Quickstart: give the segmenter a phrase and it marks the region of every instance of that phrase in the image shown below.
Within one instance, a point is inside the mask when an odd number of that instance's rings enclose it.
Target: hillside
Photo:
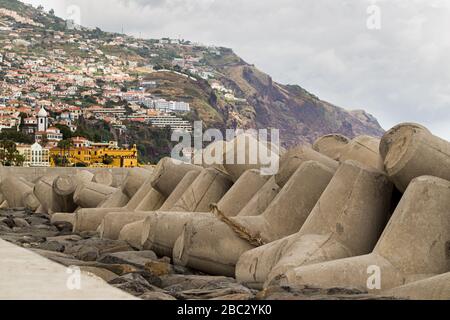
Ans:
[[[362,134],[382,136],[383,130],[374,117],[361,110],[349,111],[322,100],[297,85],[284,85],[273,81],[271,77],[240,58],[231,49],[219,47],[208,47],[183,40],[160,39],[146,40],[137,39],[128,36],[104,32],[98,29],[77,28],[77,30],[68,30],[63,20],[53,15],[23,4],[15,0],[0,0],[0,7],[17,12],[20,17],[30,20],[17,19],[0,12],[0,24],[10,27],[19,34],[11,37],[11,32],[0,31],[0,41],[8,45],[20,38],[28,44],[25,48],[13,45],[8,51],[28,57],[50,56],[56,51],[60,57],[62,52],[72,59],[84,59],[85,65],[102,65],[103,69],[90,74],[77,66],[67,65],[60,68],[66,72],[70,70],[103,83],[110,65],[116,65],[118,59],[122,64],[121,71],[134,78],[124,82],[120,86],[130,88],[139,84],[139,80],[154,81],[158,85],[153,88],[147,88],[147,92],[159,98],[188,102],[192,111],[182,117],[189,120],[203,120],[207,128],[279,128],[283,146],[291,146],[303,143],[310,143],[320,136],[331,133],[340,133],[350,137]],[[99,92],[94,101],[100,104],[105,103],[104,99],[98,99]],[[64,99],[64,102],[73,103],[75,99]]]

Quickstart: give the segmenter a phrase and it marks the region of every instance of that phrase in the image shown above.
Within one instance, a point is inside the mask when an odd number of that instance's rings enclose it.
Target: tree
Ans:
[[[0,140],[9,140],[14,141],[18,143],[32,144],[34,141],[32,137],[32,136],[23,133],[14,129],[4,129],[0,134]]]
[[[68,126],[60,124],[56,124],[56,127],[60,130],[63,135],[63,139],[66,140],[72,138],[72,132],[70,128]]]
[[[1,140],[0,143],[0,162],[5,166],[22,166],[25,160],[25,157],[19,153],[16,147],[16,143],[14,141],[8,140]]]
[[[66,167],[70,162],[68,158],[69,158],[71,148],[73,147],[73,143],[72,140],[68,139],[66,140],[62,140],[58,142],[58,147],[61,151],[59,157],[60,164],[58,165],[55,158],[55,163],[58,166]]]
[[[102,162],[103,162],[103,164],[107,165],[111,165],[113,162],[114,161],[112,157],[110,156],[105,156]]]
[[[53,15],[54,17],[55,13],[54,9],[50,9],[49,13],[52,17]]]

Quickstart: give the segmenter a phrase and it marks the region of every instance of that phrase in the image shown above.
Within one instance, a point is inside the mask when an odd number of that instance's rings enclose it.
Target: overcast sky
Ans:
[[[120,32],[123,26],[125,33],[151,38],[172,37],[233,48],[238,55],[272,76],[274,80],[286,84],[298,84],[325,100],[348,109],[364,109],[378,118],[382,126],[387,129],[400,122],[411,121],[425,124],[436,134],[450,140],[450,1],[444,0],[203,0],[23,0],[34,5],[42,4],[46,9],[53,8],[58,16],[64,17],[73,16],[73,5],[80,7],[80,24],[90,27],[99,27],[104,30]],[[377,30],[367,28],[368,18],[373,26],[377,26],[372,3],[381,9],[381,28]]]

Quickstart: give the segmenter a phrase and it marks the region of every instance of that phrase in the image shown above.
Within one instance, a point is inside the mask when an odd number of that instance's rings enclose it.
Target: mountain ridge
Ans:
[[[44,28],[33,27],[44,35],[42,42],[31,41],[36,49],[60,47],[47,39],[55,32],[66,32],[78,33],[93,39],[105,39],[112,42],[118,37],[124,37],[124,44],[108,47],[98,47],[105,53],[138,63],[140,67],[151,65],[155,70],[141,73],[144,79],[156,79],[164,85],[148,92],[170,99],[184,99],[192,105],[192,113],[187,117],[191,120],[204,120],[206,128],[216,127],[220,129],[230,128],[257,129],[280,128],[280,136],[284,147],[291,147],[298,144],[311,143],[320,136],[333,133],[344,134],[350,138],[364,134],[379,137],[385,132],[373,116],[362,110],[347,110],[320,99],[298,85],[282,84],[275,81],[268,75],[236,55],[232,49],[221,47],[207,47],[193,44],[187,41],[172,43],[170,39],[162,44],[161,40],[151,39],[136,39],[130,36],[107,32],[96,29],[81,28],[77,30],[66,30],[64,20],[15,0],[0,0],[0,7],[15,11],[22,16],[44,25]],[[197,55],[201,50],[200,61],[195,63],[214,74],[214,78],[206,80],[196,75],[186,78],[193,75],[173,62]],[[64,50],[74,55],[86,54],[74,46],[64,46]],[[215,81],[231,92],[227,95],[210,87]],[[138,48],[130,47],[126,42],[138,42]],[[168,68],[172,73],[161,71]]]

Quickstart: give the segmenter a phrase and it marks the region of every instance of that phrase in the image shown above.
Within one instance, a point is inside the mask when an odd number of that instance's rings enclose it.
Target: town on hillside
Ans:
[[[245,103],[245,99],[236,98],[233,91],[216,79],[217,72],[205,62],[207,57],[221,56],[221,49],[175,39],[144,40],[124,35],[104,33],[98,29],[91,30],[65,22],[65,26],[59,30],[50,29],[45,25],[11,10],[0,8],[0,139],[3,145],[0,161],[5,165],[32,166],[112,166],[133,167],[144,161],[140,158],[147,151],[130,131],[137,127],[170,132],[176,130],[191,131],[194,117],[191,103],[198,103],[194,94],[167,94],[165,79],[172,74],[193,82],[202,81],[208,84],[211,90],[228,101],[236,103]],[[39,15],[59,21],[52,13],[46,13],[40,8]]]

